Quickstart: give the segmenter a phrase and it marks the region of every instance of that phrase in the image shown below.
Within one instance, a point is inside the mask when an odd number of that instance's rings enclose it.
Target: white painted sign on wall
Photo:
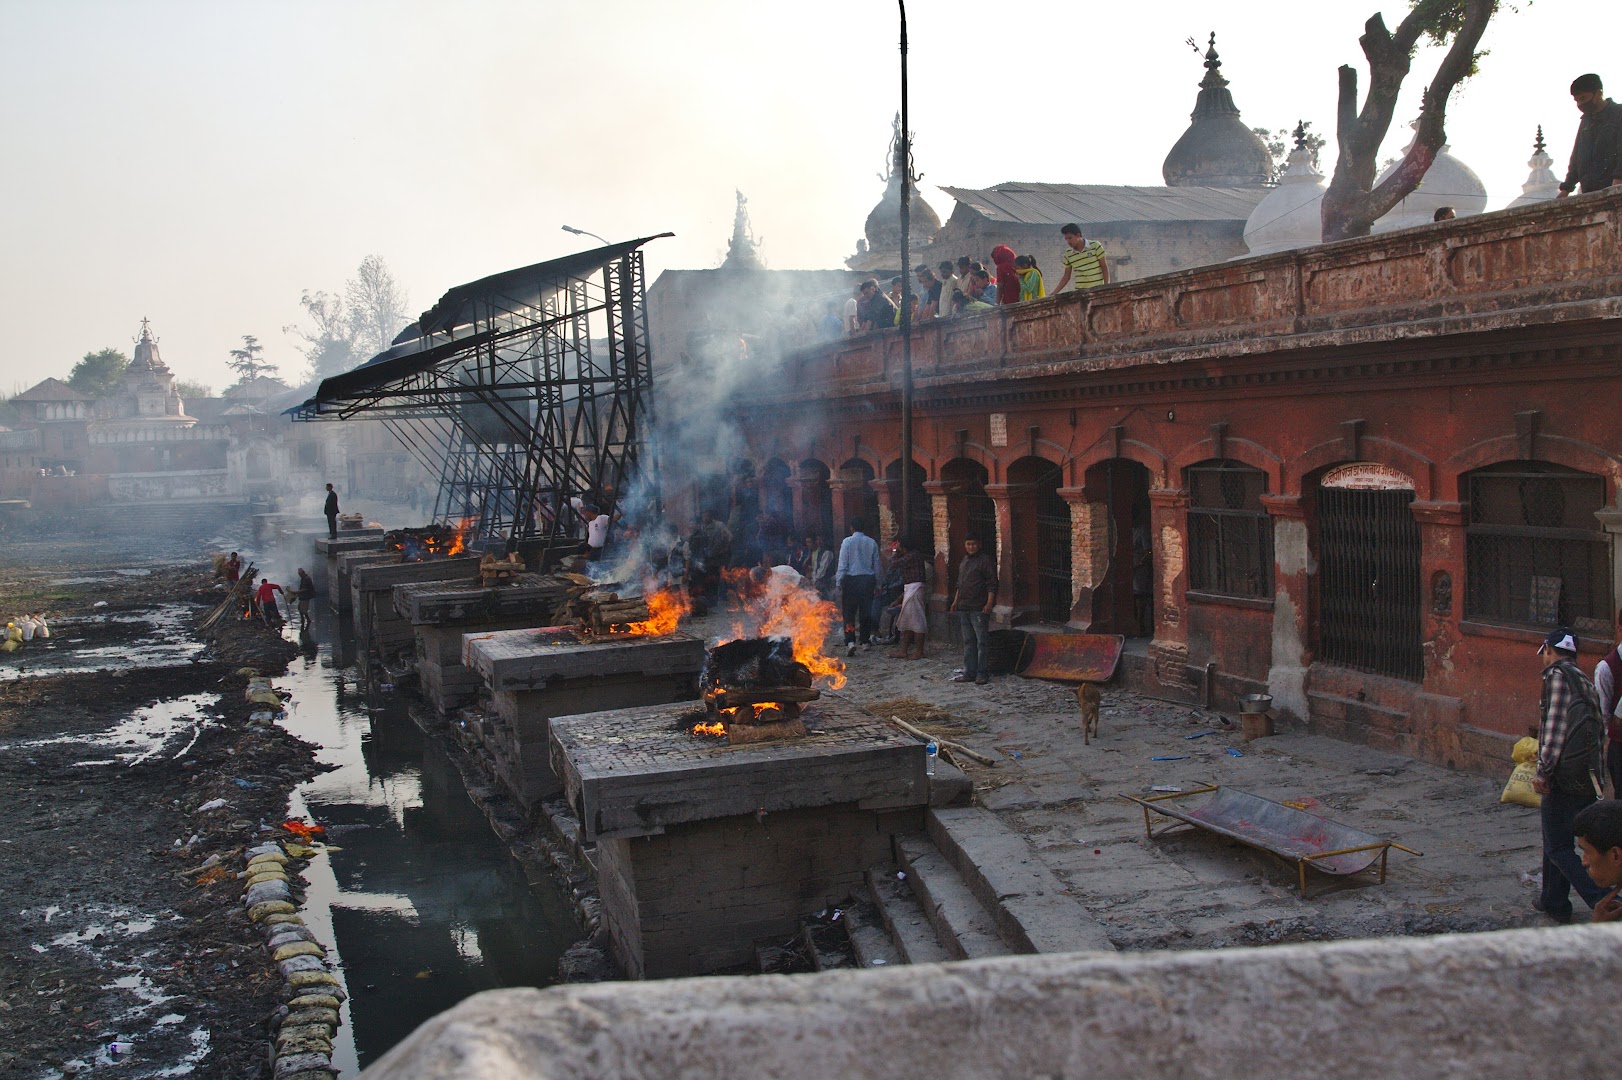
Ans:
[[[1414,480],[1397,470],[1378,463],[1359,462],[1342,465],[1329,470],[1320,481],[1321,487],[1361,490],[1378,490],[1385,491],[1414,490]]]

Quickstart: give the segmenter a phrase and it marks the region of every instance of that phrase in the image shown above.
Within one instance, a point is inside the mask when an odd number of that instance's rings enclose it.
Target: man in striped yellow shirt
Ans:
[[[1076,290],[1089,289],[1109,282],[1109,273],[1105,256],[1105,250],[1101,242],[1085,238],[1078,224],[1071,223],[1062,227],[1061,232],[1070,249],[1062,257],[1065,268],[1064,274],[1054,293],[1062,292],[1074,277]]]

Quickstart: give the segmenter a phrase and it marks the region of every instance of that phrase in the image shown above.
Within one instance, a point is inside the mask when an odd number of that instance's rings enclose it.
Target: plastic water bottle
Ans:
[[[928,743],[926,747],[926,774],[931,777],[935,775],[937,758],[939,754],[939,747],[936,741],[932,739]]]

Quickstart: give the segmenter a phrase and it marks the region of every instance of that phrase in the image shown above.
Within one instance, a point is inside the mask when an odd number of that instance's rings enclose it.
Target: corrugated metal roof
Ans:
[[[1244,221],[1270,188],[1176,187],[1056,184],[1009,182],[986,189],[941,188],[955,199],[993,221],[1043,225],[1078,223]]]

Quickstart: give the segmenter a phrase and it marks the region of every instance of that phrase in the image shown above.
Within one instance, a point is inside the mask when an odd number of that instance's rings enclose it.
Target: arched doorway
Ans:
[[[1153,600],[1157,584],[1148,493],[1150,477],[1147,467],[1130,459],[1111,458],[1092,466],[1085,474],[1086,501],[1105,506],[1105,565],[1094,569],[1095,583],[1091,599],[1093,633],[1119,633],[1128,637],[1151,637],[1154,631]]]
[[[1007,474],[1010,488],[1011,546],[1013,567],[1012,604],[1016,611],[1035,610],[1043,621],[1063,623],[1070,621],[1072,602],[1072,532],[1069,506],[1057,492],[1062,485],[1062,466],[1040,457],[1024,457],[1010,465]]]
[[[864,523],[869,535],[877,537],[879,526],[879,501],[877,492],[870,485],[875,476],[873,467],[864,459],[854,458],[846,461],[841,467],[840,476],[848,482],[843,492],[844,504],[844,519],[847,531],[858,519]],[[839,537],[833,537],[834,546],[838,547]]]
[[[963,541],[970,536],[979,540],[983,550],[996,557],[996,506],[984,490],[990,474],[983,465],[973,459],[956,458],[941,467],[941,479],[946,489],[949,530],[949,550],[945,553],[947,558],[947,595],[951,596],[956,590],[958,565],[963,555]]]
[[[1358,670],[1416,680],[1423,677],[1421,557],[1421,533],[1410,509],[1415,496],[1412,480],[1396,470],[1374,463],[1351,463],[1330,468],[1317,479],[1309,509],[1317,553],[1318,655],[1322,660]]]
[[[760,484],[760,530],[764,547],[773,551],[786,551],[790,545],[794,529],[793,498],[789,480],[791,470],[787,464],[775,457],[768,460],[762,469]]]
[[[807,519],[799,522],[800,530],[818,533],[828,543],[837,543],[840,538],[834,536],[834,522],[832,489],[829,483],[830,471],[826,465],[816,459],[807,459],[800,462],[799,468],[804,502],[803,513]]]
[[[914,460],[909,463],[909,508],[910,520],[904,523],[898,521],[898,532],[908,536],[926,552],[933,551],[933,514],[929,496],[923,487],[928,473]],[[901,479],[901,463],[899,459],[886,467],[886,480],[895,481]],[[893,507],[899,518],[900,510],[900,492],[896,490],[893,494]]]

